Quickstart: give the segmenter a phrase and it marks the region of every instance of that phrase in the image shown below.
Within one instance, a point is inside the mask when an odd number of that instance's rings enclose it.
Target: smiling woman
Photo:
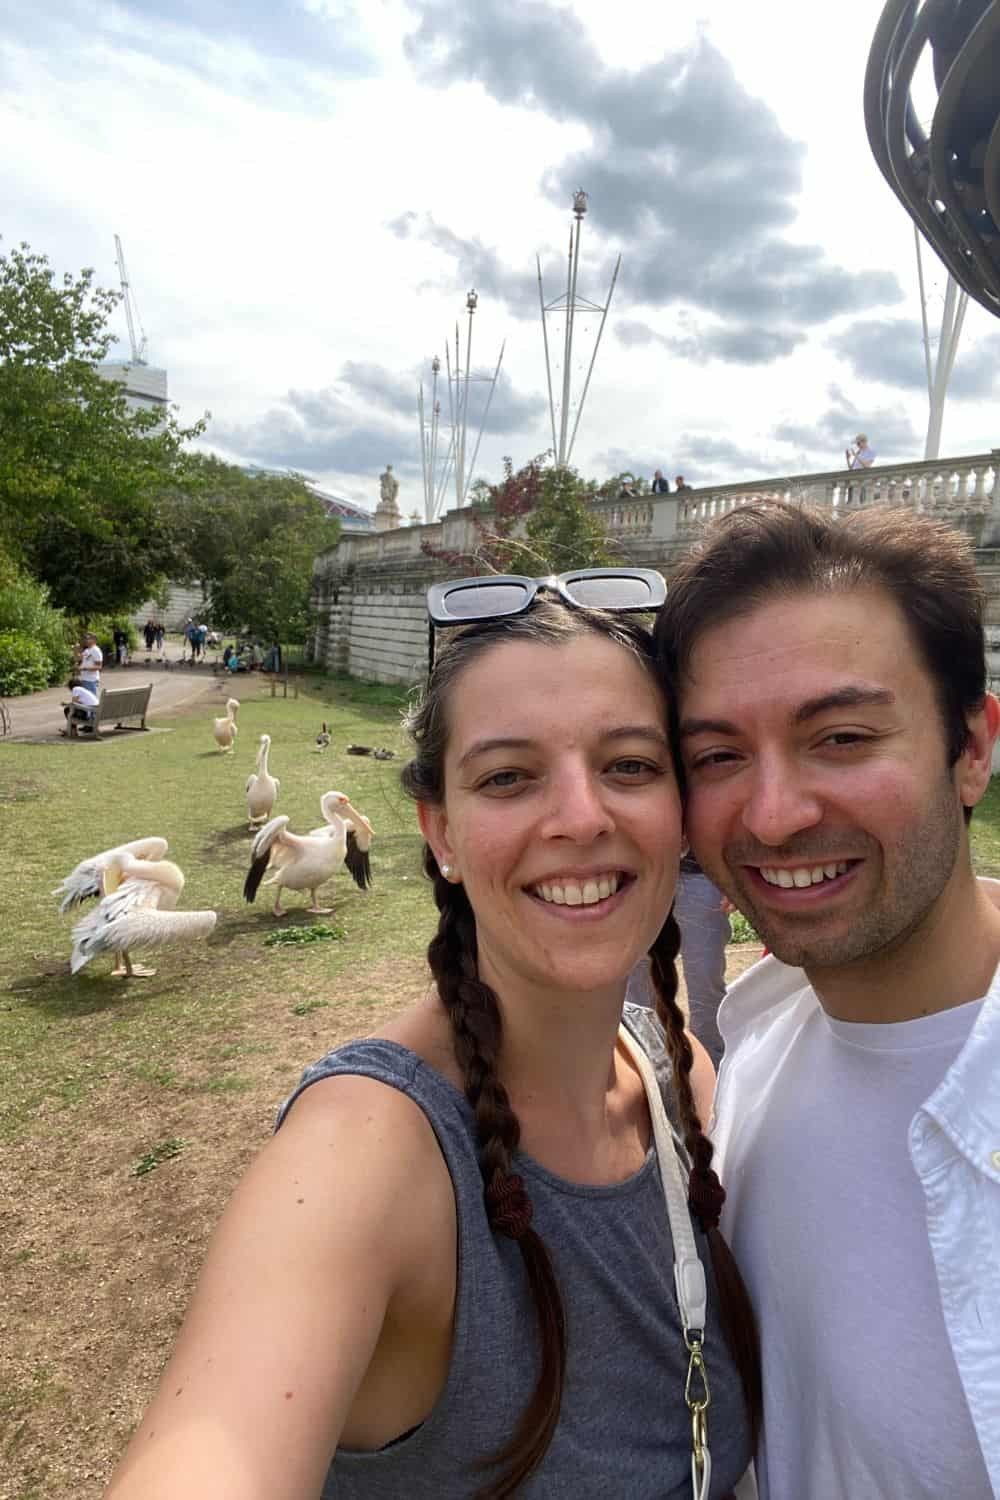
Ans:
[[[276,1495],[486,1497],[626,1494],[638,1500],[726,1497],[747,1467],[759,1403],[753,1314],[717,1226],[723,1195],[700,1122],[711,1101],[712,1068],[686,1033],[676,997],[677,926],[670,915],[681,843],[681,804],[670,752],[667,706],[652,674],[650,636],[641,626],[553,599],[545,587],[525,612],[472,625],[447,641],[409,726],[417,749],[403,782],[416,801],[440,923],[428,952],[432,989],[378,1036],[340,1048],[312,1066],[282,1112],[280,1131],[249,1172],[225,1216],[169,1369],[110,1492],[119,1500],[215,1493],[220,1472],[234,1500]],[[649,953],[659,1019],[623,1006],[628,973]]]

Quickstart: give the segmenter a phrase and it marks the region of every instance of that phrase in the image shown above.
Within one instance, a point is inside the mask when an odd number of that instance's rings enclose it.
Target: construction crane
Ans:
[[[121,240],[118,234],[115,235],[116,256],[119,270],[123,304],[125,311],[128,329],[132,364],[146,364],[145,355],[147,339],[127,274]]]

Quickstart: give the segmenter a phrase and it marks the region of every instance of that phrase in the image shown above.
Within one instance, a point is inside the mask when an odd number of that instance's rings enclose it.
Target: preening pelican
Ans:
[[[344,794],[331,792],[320,798],[320,808],[325,821],[323,825],[310,831],[310,836],[325,836],[343,843],[343,858],[360,889],[367,889],[372,884],[369,851],[374,835],[373,827],[368,819],[354,808]]]
[[[87,900],[103,895],[102,875],[119,855],[126,854],[140,861],[150,861],[161,860],[167,852],[168,841],[157,836],[132,841],[105,851],[80,862],[51,894],[61,898],[59,910],[63,913]]]
[[[286,915],[281,904],[281,887],[309,891],[313,900],[307,911],[317,915],[327,914],[334,909],[318,907],[317,889],[333,877],[341,864],[345,864],[359,888],[364,889],[371,883],[370,864],[368,852],[373,835],[369,821],[355,811],[344,794],[331,790],[320,799],[325,825],[305,835],[297,835],[288,830],[288,817],[274,818],[257,833],[251,849],[251,865],[245,880],[244,897],[252,903],[261,884],[277,886],[273,913],[279,917]],[[272,873],[266,880],[262,879],[270,865]]]
[[[103,872],[102,881],[105,893],[98,906],[74,927],[71,972],[75,974],[96,955],[109,952],[121,955],[122,964],[112,971],[115,976],[150,977],[157,971],[131,962],[130,950],[208,936],[218,921],[215,911],[175,911],[184,883],[183,872],[171,861],[139,860],[127,852],[118,851]]]
[[[215,740],[221,752],[233,751],[237,732],[236,715],[240,706],[239,701],[233,698],[226,700],[226,717],[216,717],[213,722],[213,731]]]
[[[250,827],[252,828],[263,823],[270,817],[280,789],[280,781],[271,775],[268,768],[268,756],[272,738],[264,733],[260,737],[260,747],[257,754],[256,769],[249,777],[246,784],[246,792]]]

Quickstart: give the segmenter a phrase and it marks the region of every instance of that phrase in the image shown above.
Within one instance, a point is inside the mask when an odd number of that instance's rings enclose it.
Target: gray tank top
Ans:
[[[690,1421],[683,1397],[687,1361],[672,1281],[672,1245],[655,1154],[651,1149],[641,1170],[621,1184],[582,1186],[559,1178],[520,1152],[515,1163],[533,1200],[533,1224],[551,1252],[567,1319],[567,1369],[559,1423],[543,1463],[518,1493],[536,1500],[690,1500]],[[463,1094],[411,1051],[395,1043],[370,1039],[342,1046],[307,1069],[297,1090],[280,1108],[278,1127],[301,1091],[321,1079],[347,1074],[367,1076],[402,1092],[422,1109],[435,1133],[454,1185],[458,1230],[458,1275],[452,1355],[444,1390],[423,1424],[378,1451],[337,1450],[321,1493],[326,1500],[467,1500],[488,1477],[470,1466],[508,1441],[529,1399],[537,1373],[537,1325],[517,1243],[492,1233],[486,1218],[473,1112]],[[703,1234],[695,1234],[708,1273],[710,1294],[706,1352],[711,1387],[710,1442],[713,1461],[712,1500],[726,1496],[750,1462],[749,1433],[738,1376],[726,1350],[715,1312],[715,1289]],[[626,1006],[625,1019],[656,1065],[671,1113],[670,1069],[655,1016]]]

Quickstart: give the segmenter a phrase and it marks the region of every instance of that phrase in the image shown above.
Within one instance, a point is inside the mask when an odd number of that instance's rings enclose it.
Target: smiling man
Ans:
[[[987,692],[981,594],[968,542],[955,531],[909,512],[876,510],[842,523],[807,510],[739,511],[722,522],[681,566],[657,628],[662,659],[678,704],[680,744],[688,781],[687,832],[703,869],[753,922],[772,954],[733,987],[719,1014],[726,1049],[716,1100],[716,1135],[729,1195],[724,1225],[757,1308],[762,1340],[765,1431],[758,1472],[763,1500],[989,1500],[1000,1495],[1000,917],[973,877],[967,822],[987,787],[1000,707]]]

